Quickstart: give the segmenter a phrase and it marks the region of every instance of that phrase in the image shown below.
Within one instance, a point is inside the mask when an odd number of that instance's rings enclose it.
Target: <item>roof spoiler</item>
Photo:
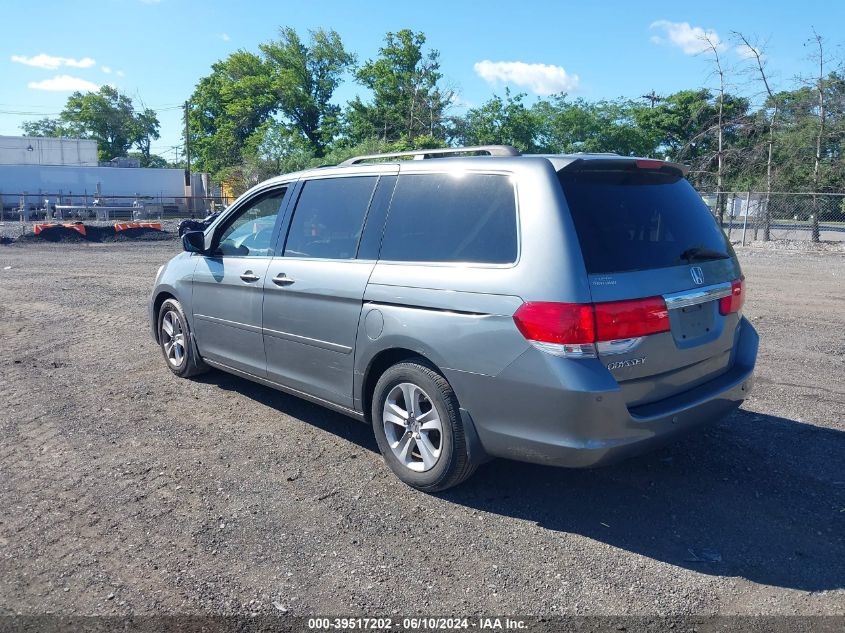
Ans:
[[[558,171],[603,170],[640,169],[677,172],[681,177],[686,177],[689,171],[689,167],[682,164],[656,159],[617,157],[609,158],[602,157],[592,158],[577,158],[563,167]]]
[[[463,154],[497,156],[518,156],[522,154],[514,147],[507,145],[485,145],[479,146],[414,150],[357,156],[343,161],[339,166],[349,166],[372,161],[408,157],[414,160],[420,160],[438,157],[458,156]]]

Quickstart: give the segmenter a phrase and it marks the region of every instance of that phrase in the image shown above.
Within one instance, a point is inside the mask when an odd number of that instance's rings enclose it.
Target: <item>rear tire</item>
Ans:
[[[376,439],[386,463],[401,481],[424,492],[437,492],[456,486],[472,475],[476,466],[470,459],[457,399],[450,385],[438,371],[423,359],[412,359],[395,365],[385,371],[377,382],[372,399],[371,418]]]
[[[196,351],[188,322],[180,303],[174,299],[168,299],[163,302],[158,314],[158,337],[160,346],[168,368],[179,377],[186,378],[206,372],[209,368],[202,360]]]

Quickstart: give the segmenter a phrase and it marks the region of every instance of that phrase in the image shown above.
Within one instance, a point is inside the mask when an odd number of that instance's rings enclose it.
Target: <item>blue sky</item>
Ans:
[[[209,72],[211,63],[240,48],[256,52],[259,43],[275,37],[279,26],[289,25],[301,32],[320,27],[336,29],[361,62],[376,55],[385,32],[408,28],[426,33],[429,45],[439,50],[445,80],[461,94],[455,112],[480,103],[508,86],[532,97],[559,90],[588,99],[637,97],[653,89],[660,95],[713,82],[706,58],[698,53],[703,32],[720,46],[734,90],[752,96],[758,87],[739,70],[747,61],[730,34],[740,30],[765,45],[766,59],[775,84],[786,88],[796,76],[813,73],[805,44],[813,26],[828,39],[831,53],[842,58],[841,24],[845,23],[845,2],[828,0],[671,3],[596,0],[589,2],[514,0],[398,2],[343,1],[158,0],[2,0],[3,34],[0,38],[0,134],[20,134],[20,122],[58,113],[73,89],[110,84],[159,112],[163,137],[153,145],[153,152],[175,159],[174,146],[181,145],[181,103],[189,97],[198,79]],[[335,97],[341,103],[363,90],[349,80]]]

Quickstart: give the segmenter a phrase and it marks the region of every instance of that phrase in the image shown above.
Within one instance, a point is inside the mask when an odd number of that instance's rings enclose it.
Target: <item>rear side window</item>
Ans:
[[[305,182],[293,215],[284,251],[284,256],[341,259],[351,259],[355,256],[365,216],[377,180],[376,176],[318,179]]]
[[[681,175],[633,168],[629,169],[561,171],[559,179],[574,222],[588,273],[608,273],[652,269],[732,257],[733,250],[709,210],[691,185]]]
[[[515,262],[517,254],[517,231],[514,187],[506,175],[470,174],[457,175],[437,174],[400,175],[392,201],[385,228],[380,255],[381,260],[419,262],[458,262],[502,264]]]

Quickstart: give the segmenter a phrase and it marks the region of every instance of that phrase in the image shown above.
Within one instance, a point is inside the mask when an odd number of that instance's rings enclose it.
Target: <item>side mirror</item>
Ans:
[[[201,231],[189,231],[184,234],[182,238],[183,247],[185,251],[189,252],[202,254],[206,252],[205,245],[205,234]]]

